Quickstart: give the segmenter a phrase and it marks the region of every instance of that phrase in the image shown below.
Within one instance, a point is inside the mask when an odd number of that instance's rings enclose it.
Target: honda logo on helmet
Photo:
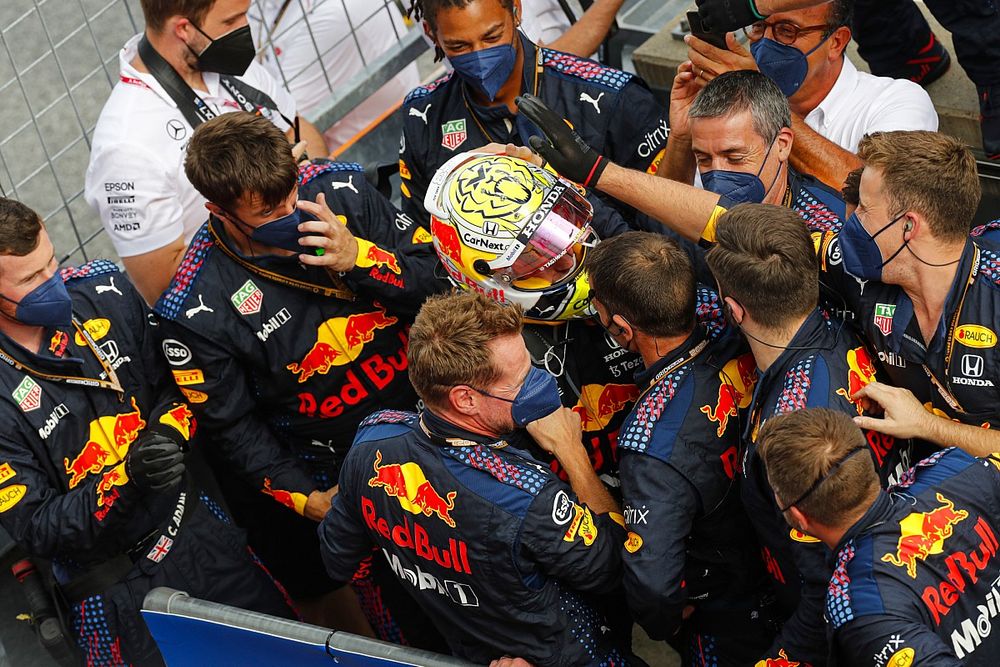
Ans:
[[[962,358],[962,374],[968,377],[977,378],[983,376],[984,364],[984,360],[982,356],[970,354],[965,354]]]

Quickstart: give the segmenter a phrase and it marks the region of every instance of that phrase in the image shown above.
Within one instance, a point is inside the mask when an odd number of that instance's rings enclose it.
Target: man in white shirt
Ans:
[[[521,28],[531,41],[542,46],[585,58],[592,57],[604,40],[624,0],[595,0],[584,13],[580,11],[579,2],[567,2],[571,12],[577,12],[573,21],[559,0],[521,0]]]
[[[261,113],[294,138],[295,100],[254,60],[254,50],[246,15],[251,0],[141,0],[147,30],[129,40],[120,54],[121,77],[104,107],[95,130],[85,186],[85,199],[96,209],[131,278],[147,302],[154,302],[171,281],[192,236],[206,219],[205,201],[189,183],[183,168],[184,153],[195,124],[219,114],[242,109]],[[298,121],[300,134],[315,155],[327,154],[322,137],[307,121]]]
[[[938,119],[930,97],[914,82],[873,76],[859,71],[844,54],[851,39],[852,4],[851,0],[834,0],[817,6],[772,14],[747,28],[752,55],[730,34],[728,38],[729,50],[722,50],[692,36],[687,37],[691,67],[689,75],[706,82],[726,71],[745,69],[758,69],[774,80],[789,98],[796,141],[791,160],[795,168],[812,174],[832,187],[840,188],[850,172],[863,166],[855,153],[863,135],[879,131],[904,130],[938,130]]]
[[[276,80],[283,81],[300,106],[300,114],[310,115],[339,87],[363,70],[366,65],[391,48],[408,29],[393,0],[253,0],[249,18],[262,64]],[[416,64],[411,63],[347,115],[323,132],[329,150],[335,151],[398,105],[409,91],[421,84]]]

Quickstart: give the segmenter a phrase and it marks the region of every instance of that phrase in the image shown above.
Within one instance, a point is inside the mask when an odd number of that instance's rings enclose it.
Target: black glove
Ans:
[[[525,94],[516,98],[515,102],[521,112],[544,133],[545,138],[535,136],[529,137],[529,144],[534,151],[553,166],[558,173],[567,178],[586,187],[596,184],[609,161],[591,147],[560,117],[545,105],[541,99],[529,94]]]
[[[696,0],[697,8],[705,28],[716,33],[738,30],[764,18],[758,11],[754,0]]]
[[[160,433],[150,431],[146,431],[132,444],[125,458],[125,470],[128,477],[137,487],[144,490],[161,491],[166,490],[178,484],[184,472],[184,455],[180,445],[174,440]]]

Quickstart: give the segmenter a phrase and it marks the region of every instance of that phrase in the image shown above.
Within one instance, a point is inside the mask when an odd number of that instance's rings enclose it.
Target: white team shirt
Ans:
[[[138,71],[131,63],[135,58],[140,34],[127,41],[120,53],[120,77],[102,111],[94,132],[90,160],[86,173],[84,198],[97,212],[119,255],[123,258],[146,253],[168,245],[181,236],[186,244],[207,218],[204,199],[188,181],[183,165],[187,145],[193,131],[176,104],[150,74]],[[294,118],[297,112],[294,99],[255,61],[240,80],[268,95],[287,118]],[[216,114],[242,110],[220,83],[218,73],[203,73],[207,91],[196,91]],[[277,114],[270,113],[270,119],[284,131],[289,127]]]
[[[300,113],[308,117],[335,91],[394,45],[408,30],[395,4],[384,0],[292,0],[275,28],[274,23],[283,2],[279,0],[254,0],[248,17],[263,65],[276,80],[287,82],[288,89],[300,105]],[[410,64],[347,115],[323,133],[331,152],[346,143],[400,102],[410,90],[421,84],[416,64]],[[353,25],[357,42],[350,34]]]
[[[859,71],[849,58],[845,57],[841,73],[827,96],[804,120],[807,125],[822,136],[852,153],[857,153],[859,143],[864,135],[880,131],[909,130],[937,131],[938,127],[938,116],[929,95],[922,87],[912,81],[882,77]]]
[[[533,43],[550,44],[563,35],[570,26],[570,22],[564,11],[557,0],[522,0],[522,15],[521,29]],[[577,14],[577,19],[581,15]]]

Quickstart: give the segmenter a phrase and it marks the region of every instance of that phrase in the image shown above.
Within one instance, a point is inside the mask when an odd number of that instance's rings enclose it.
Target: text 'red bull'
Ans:
[[[979,517],[974,529],[980,540],[979,546],[967,552],[959,551],[949,555],[944,559],[945,577],[939,584],[927,586],[920,597],[934,617],[935,624],[940,624],[943,617],[947,615],[965,592],[968,585],[975,585],[979,580],[982,573],[997,554],[1000,544],[992,528],[983,517]]]
[[[404,509],[415,515],[423,514],[428,517],[435,515],[453,529],[457,525],[449,513],[454,509],[454,501],[457,495],[455,491],[448,492],[445,497],[441,496],[426,477],[419,465],[413,462],[381,465],[382,457],[381,452],[377,449],[373,467],[375,474],[369,481],[368,486],[376,488],[381,487],[391,497],[395,497]]]
[[[402,524],[390,525],[386,519],[378,516],[373,501],[365,497],[361,497],[362,514],[368,528],[399,547],[413,551],[418,557],[463,574],[472,574],[466,541],[449,537],[447,549],[430,544],[430,536],[426,529],[415,523],[411,525],[405,517]]]
[[[927,513],[911,513],[900,521],[901,532],[897,545],[897,552],[885,554],[881,559],[898,567],[905,567],[909,577],[916,579],[917,560],[925,560],[930,555],[943,553],[945,541],[953,535],[955,525],[967,518],[969,513],[965,510],[956,510],[952,501],[937,492],[936,497],[941,506]]]

